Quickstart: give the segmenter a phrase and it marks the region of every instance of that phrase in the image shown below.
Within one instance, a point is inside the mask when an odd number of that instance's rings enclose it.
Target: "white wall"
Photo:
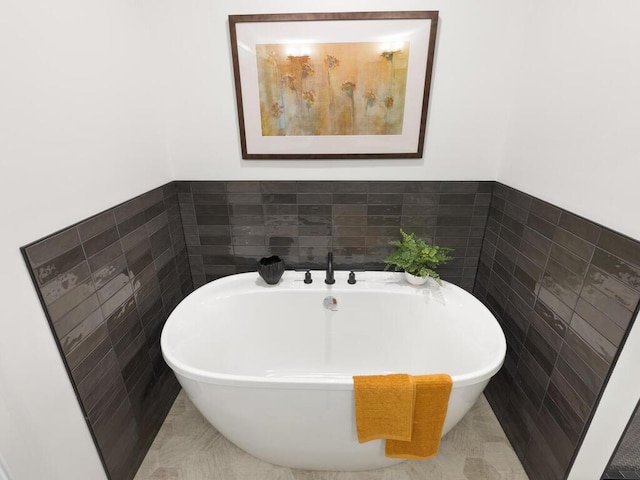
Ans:
[[[634,0],[598,1],[565,0],[561,1],[546,0],[537,2],[527,22],[526,40],[505,150],[497,175],[499,181],[548,201],[636,239],[640,241],[640,222],[637,209],[640,174],[640,63],[638,59],[640,3]]]
[[[519,57],[526,2],[461,0],[455,1],[399,0],[391,4],[386,0],[329,0],[311,3],[286,0],[217,2],[213,0],[165,0],[166,14],[161,36],[166,43],[168,139],[176,178],[189,180],[288,179],[433,180],[495,180],[497,162],[502,151],[514,86],[512,65]],[[438,45],[435,62],[424,158],[417,160],[287,161],[249,161],[241,159],[227,19],[228,14],[333,11],[374,11],[391,9],[399,10],[439,10]]]
[[[6,0],[0,3],[0,156],[3,183],[0,192],[0,217],[3,223],[0,238],[0,295],[0,452],[14,479],[105,479],[104,473],[21,255],[19,247],[171,180],[170,168],[166,156],[155,89],[156,52],[155,31],[143,1],[127,0],[40,0]]]
[[[640,3],[634,0],[619,0],[614,2],[573,0],[553,1],[538,1],[530,13],[525,34],[526,39],[504,153],[497,175],[499,181],[562,207],[640,241],[640,216],[638,212],[638,187],[640,179],[640,64],[638,60]],[[640,396],[640,385],[637,380],[640,361],[640,326],[636,324],[631,331],[570,475],[569,480],[597,479],[603,471]]]

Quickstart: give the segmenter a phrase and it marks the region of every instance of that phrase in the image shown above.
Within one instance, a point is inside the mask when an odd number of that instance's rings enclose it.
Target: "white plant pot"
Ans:
[[[423,277],[421,277],[413,275],[407,272],[404,272],[405,277],[408,282],[409,283],[417,286],[425,284],[428,280],[429,276]]]

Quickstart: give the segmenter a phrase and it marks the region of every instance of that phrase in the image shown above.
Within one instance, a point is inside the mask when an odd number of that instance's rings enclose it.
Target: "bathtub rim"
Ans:
[[[331,373],[314,375],[312,379],[293,376],[261,376],[228,374],[211,372],[188,365],[176,359],[165,347],[167,342],[166,325],[171,321],[171,317],[189,297],[197,297],[214,284],[221,286],[229,283],[240,282],[257,277],[256,271],[226,276],[208,283],[200,287],[183,299],[169,316],[161,335],[161,350],[163,358],[175,374],[197,381],[216,385],[233,386],[240,388],[308,389],[321,390],[353,390],[353,376],[337,375]],[[458,291],[489,314],[495,322],[499,336],[500,347],[496,352],[495,360],[482,369],[463,374],[452,375],[453,389],[487,381],[497,373],[504,363],[507,348],[505,335],[493,313],[473,295],[455,284],[441,280],[442,285]],[[291,285],[291,275],[296,274],[303,278],[304,273],[291,270],[286,270],[280,284],[270,285],[258,278],[256,284],[264,288],[276,288],[280,286],[289,291],[310,287],[301,281],[296,285]],[[315,281],[311,288],[325,288],[329,292],[335,287],[343,287],[343,285],[325,285],[321,280],[324,271],[312,271]],[[402,283],[402,273],[373,271],[358,272],[359,277],[369,274],[386,274],[390,279],[392,275]],[[335,271],[336,283],[343,279],[345,284],[349,271]],[[380,375],[406,372],[380,371]],[[407,284],[406,288],[421,289]],[[282,285],[283,281],[290,283],[286,286]],[[361,283],[358,289],[363,288]]]

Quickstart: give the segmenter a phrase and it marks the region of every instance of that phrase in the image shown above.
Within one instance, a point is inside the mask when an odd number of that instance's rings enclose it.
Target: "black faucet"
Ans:
[[[325,282],[326,284],[331,285],[335,283],[334,275],[333,262],[333,256],[332,252],[328,252],[327,262],[326,275]]]

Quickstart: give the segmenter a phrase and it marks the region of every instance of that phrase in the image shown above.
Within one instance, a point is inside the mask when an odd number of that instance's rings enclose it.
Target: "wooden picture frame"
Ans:
[[[438,11],[401,11],[395,12],[283,14],[229,15],[229,24],[242,154],[242,159],[370,159],[421,158],[423,153],[438,20]]]

